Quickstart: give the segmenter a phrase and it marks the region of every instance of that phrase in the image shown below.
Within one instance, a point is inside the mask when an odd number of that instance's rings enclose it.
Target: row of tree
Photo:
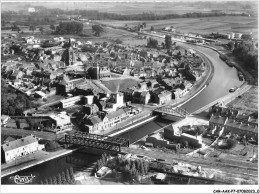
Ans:
[[[52,185],[62,185],[75,184],[75,179],[73,173],[74,175],[73,170],[73,169],[71,166],[68,170],[67,168],[66,171],[62,171],[62,173],[58,173],[57,176],[49,177],[50,178],[45,178],[39,182],[41,183],[39,184]]]
[[[162,42],[161,45],[163,49],[167,49],[168,50],[172,49],[172,47],[174,44],[173,45],[171,37],[170,35],[166,35],[165,38],[165,42]],[[150,48],[158,48],[158,41],[156,39],[149,37],[147,40],[147,47]]]
[[[228,47],[232,50],[233,50],[233,54],[239,59],[244,62],[247,66],[256,70],[258,70],[258,52],[256,48],[255,50],[255,45],[251,41],[249,42],[243,41],[240,43],[236,42],[232,42],[228,43]]]
[[[74,21],[69,21],[71,22],[60,22],[58,26],[56,28],[55,33],[60,34],[81,34],[83,31],[83,23]],[[52,25],[51,27],[53,27]]]

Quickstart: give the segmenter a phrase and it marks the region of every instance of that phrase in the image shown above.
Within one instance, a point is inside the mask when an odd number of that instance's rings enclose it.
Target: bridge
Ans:
[[[187,115],[190,115],[190,113],[189,113],[185,110],[179,107],[177,107],[174,105],[165,105],[167,106],[163,106],[158,108],[153,111],[154,114],[169,115],[181,118],[186,118]]]
[[[77,132],[73,133],[70,133],[65,135],[65,140],[64,138],[65,144],[69,144],[87,147],[91,147],[94,148],[107,150],[112,151],[119,152],[121,151],[121,147],[129,147],[129,140],[124,138],[113,137],[101,135],[85,133],[83,132]]]

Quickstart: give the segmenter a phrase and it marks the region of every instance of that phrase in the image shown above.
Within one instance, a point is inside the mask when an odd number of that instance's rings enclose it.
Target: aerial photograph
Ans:
[[[163,189],[164,185],[216,185],[232,185],[255,188],[258,184],[258,0],[243,0],[175,0],[162,2],[150,0],[136,1],[95,1],[71,1],[55,2],[47,1],[17,2],[11,1],[1,2],[1,185],[160,185]],[[237,193],[259,193],[259,190],[245,190],[236,190]],[[220,190],[210,191],[217,193],[229,192]]]

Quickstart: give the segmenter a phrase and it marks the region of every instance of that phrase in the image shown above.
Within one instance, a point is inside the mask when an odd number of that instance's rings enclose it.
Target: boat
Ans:
[[[234,88],[230,88],[229,92],[234,92],[239,88],[237,87],[232,87]]]

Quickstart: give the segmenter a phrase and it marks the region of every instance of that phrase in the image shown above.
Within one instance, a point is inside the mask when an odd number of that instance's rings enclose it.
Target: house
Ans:
[[[183,133],[181,129],[178,128],[173,125],[169,126],[164,129],[164,138],[167,139],[180,143],[184,144],[184,142],[189,142],[187,143],[193,147],[198,148],[205,146],[204,145],[202,142],[202,137],[200,136],[196,136],[190,135],[186,133]]]
[[[129,88],[125,89],[124,89],[119,92],[122,92],[124,95],[124,100],[125,102],[130,101],[134,100],[133,99],[134,90]]]
[[[84,124],[88,131],[88,133],[93,133],[99,130],[100,130],[103,125],[103,123],[99,115],[94,115],[92,116],[91,116],[87,118],[84,120]]]
[[[140,92],[141,91],[147,91],[147,86],[146,82],[142,82],[138,84]]]
[[[85,84],[85,78],[83,78],[85,77],[76,79],[70,80],[70,78],[66,75],[65,74],[62,78],[62,80],[57,84],[56,89],[56,94],[65,94],[69,92],[75,88],[78,87],[78,89],[81,85]]]
[[[88,115],[92,115],[96,114],[99,110],[98,106],[95,104],[90,104],[92,105],[87,104],[83,106],[83,110],[85,114],[86,113]]]
[[[35,97],[38,97],[43,99],[47,97],[47,94],[43,93],[45,92],[40,91],[36,91],[35,93]]]
[[[61,106],[61,108],[66,108],[72,106],[81,101],[81,96],[74,96],[76,97],[69,98],[62,100],[60,100]]]
[[[63,112],[62,113],[54,115],[50,115],[49,117],[52,123],[53,123],[53,127],[49,129],[51,131],[57,133],[61,133],[63,132],[72,130],[73,125],[72,125],[70,117]]]
[[[95,62],[93,66],[95,67],[90,67],[88,70],[88,74],[90,75],[92,79],[97,79],[97,80],[108,77],[109,79],[111,75],[110,68],[106,66],[102,67],[101,66],[100,68],[98,63],[95,64]]]
[[[238,115],[235,117],[231,115],[232,116],[227,116],[215,115],[213,113],[209,121],[209,128],[211,129],[212,133],[212,134],[223,130],[223,134],[236,134],[242,136],[246,136],[244,137],[249,138],[258,139],[258,123],[252,123],[247,121],[249,120],[245,119],[241,119],[241,117],[242,116]]]
[[[41,150],[44,148],[44,145],[39,144],[38,141],[39,139],[33,135],[31,135],[26,137],[12,141],[6,143],[2,145],[1,149],[2,161],[9,163],[22,157],[27,157],[31,154]]]
[[[142,93],[141,91],[140,100],[141,104],[148,104],[150,100],[151,96],[149,92],[150,91],[143,91]]]
[[[170,91],[164,90],[159,93],[160,94],[156,93],[154,95],[154,102],[160,105],[170,102],[172,98],[172,93]]]
[[[153,79],[149,81],[147,85],[149,86],[147,87],[155,88],[159,87],[159,83],[154,79]]]

